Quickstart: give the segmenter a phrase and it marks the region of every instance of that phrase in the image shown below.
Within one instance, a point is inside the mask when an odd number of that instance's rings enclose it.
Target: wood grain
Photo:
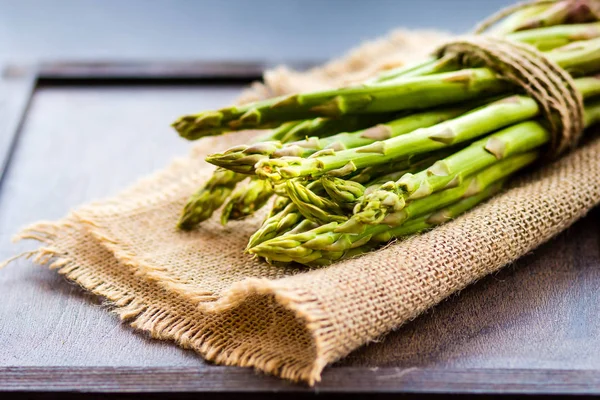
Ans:
[[[376,343],[363,347],[326,371],[317,391],[426,392],[600,393],[600,319],[600,210],[596,209],[556,239],[493,276],[488,277]],[[74,88],[43,88],[36,93],[0,194],[0,256],[3,260],[18,252],[32,248],[33,244],[9,245],[9,237],[23,225],[41,219],[57,219],[80,203],[114,194],[142,176],[166,165],[174,157],[186,153],[189,144],[178,138],[167,125],[179,114],[227,104],[238,94],[239,86]],[[297,386],[241,368],[218,367],[204,363],[199,356],[168,343],[151,340],[120,323],[116,317],[106,312],[97,300],[55,274],[21,259],[0,273],[0,390],[56,390],[127,391],[304,390]]]
[[[524,370],[520,369],[502,370],[487,369],[443,370],[411,368],[407,369],[394,368],[372,369],[346,367],[329,369],[324,373],[323,382],[313,389],[268,376],[259,377],[248,369],[213,366],[204,369],[170,367],[126,368],[116,368],[98,367],[79,369],[61,367],[53,368],[0,368],[0,375],[11,383],[2,385],[1,391],[34,391],[63,392],[74,391],[104,393],[116,392],[120,393],[175,392],[239,392],[334,393],[384,393],[388,392],[467,393],[537,394],[597,394],[600,387],[600,375],[595,371],[551,370]]]

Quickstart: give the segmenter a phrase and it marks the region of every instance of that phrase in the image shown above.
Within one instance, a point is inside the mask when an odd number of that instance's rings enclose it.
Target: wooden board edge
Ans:
[[[0,80],[0,88],[3,84],[12,86],[8,94],[4,93],[6,104],[6,112],[3,116],[2,130],[0,133],[0,188],[3,183],[12,159],[12,156],[17,146],[22,126],[26,118],[27,114],[37,83],[37,74],[32,71],[27,74],[19,77],[11,78],[9,83],[8,79]]]
[[[48,85],[58,86],[97,85],[151,85],[162,84],[167,85],[220,83],[246,83],[261,80],[264,71],[276,67],[276,65],[264,62],[214,61],[185,61],[163,62],[152,61],[142,62],[109,61],[101,62],[64,61],[56,62],[42,62],[35,66],[21,65],[9,65],[4,68],[4,76],[8,78],[29,75],[34,71],[37,75],[38,83],[43,86]],[[319,64],[312,61],[297,62],[284,63],[286,66],[295,70],[304,70]]]
[[[0,367],[0,392],[78,392],[101,393],[131,393],[244,392],[384,393],[506,394],[526,394],[530,395],[551,394],[600,394],[600,370],[537,370],[481,369],[450,370],[442,369],[423,369],[334,367],[325,371],[322,382],[313,388],[263,375],[248,369],[232,367],[213,366],[206,368],[176,367],[150,367],[146,368],[122,367]]]

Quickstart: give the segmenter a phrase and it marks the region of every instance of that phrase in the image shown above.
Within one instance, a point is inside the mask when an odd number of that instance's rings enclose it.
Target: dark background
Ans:
[[[398,27],[421,28],[435,28],[460,33],[467,31],[480,19],[513,2],[506,0],[171,0],[0,0],[0,63],[30,63],[40,60],[231,60],[280,62],[303,60],[321,60],[337,56],[364,40],[376,38]]]

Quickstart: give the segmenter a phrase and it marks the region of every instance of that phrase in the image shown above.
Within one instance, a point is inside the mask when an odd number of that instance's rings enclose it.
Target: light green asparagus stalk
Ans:
[[[445,104],[452,104],[480,97],[485,94],[490,95],[499,93],[513,88],[501,81],[489,69],[479,68],[422,77],[407,78],[399,81],[392,80],[386,83],[355,87],[350,87],[310,93],[302,93],[249,105],[247,110],[240,115],[240,110],[225,109],[204,113],[196,118],[194,130],[204,128],[206,119],[210,119],[212,128],[225,123],[224,129],[231,130],[255,128],[266,123],[279,121],[283,122],[291,119],[322,117],[337,118],[347,114],[385,112],[418,108],[423,109]],[[178,130],[187,128],[186,120],[176,124]],[[421,98],[416,104],[414,98]]]
[[[515,172],[530,164],[538,158],[539,152],[535,151],[514,156],[500,161],[454,188],[442,191],[422,199],[416,200],[402,210],[400,215],[390,214],[382,224],[376,225],[361,225],[359,230],[353,233],[341,232],[339,228],[343,226],[335,222],[330,223],[300,234],[286,234],[269,240],[249,249],[250,253],[275,261],[288,262],[294,261],[303,264],[310,264],[318,260],[327,259],[336,260],[343,256],[348,250],[365,245],[373,238],[383,234],[393,227],[400,226],[408,220],[432,213],[442,209],[458,201],[481,193],[494,184],[502,181]]]
[[[247,249],[254,247],[263,242],[281,235],[288,232],[300,223],[304,218],[295,204],[290,202],[284,209],[266,219],[261,226],[250,238],[247,247]]]
[[[398,117],[398,113],[382,113],[380,114],[374,114],[354,115],[339,119],[324,118],[320,117],[303,121],[298,124],[280,139],[272,139],[278,140],[283,144],[299,141],[309,137],[321,138],[330,136],[342,132],[354,131],[364,129],[374,125],[392,120]]]
[[[558,1],[551,6],[534,14],[529,18],[515,28],[514,31],[520,31],[561,24],[567,21],[581,22],[598,21],[600,18],[600,3],[596,0],[574,0],[564,1]]]
[[[318,157],[306,158],[288,157],[259,161],[255,168],[258,175],[276,182],[281,180],[302,177],[316,177],[339,170],[350,172],[366,167],[398,161],[408,157],[445,148],[465,142],[510,125],[534,118],[540,114],[540,107],[533,99],[523,96],[510,96],[443,123],[385,140],[376,142],[370,145],[336,152]],[[599,93],[600,81],[597,77],[575,79],[576,87],[584,97],[590,97]],[[600,68],[600,50],[597,55],[598,59],[598,68]]]
[[[427,111],[402,117],[391,121],[353,132],[344,132],[320,139],[316,137],[308,137],[304,140],[283,144],[278,141],[268,141],[249,146],[242,145],[233,147],[222,153],[217,153],[207,157],[206,161],[218,166],[242,173],[249,174],[254,173],[255,165],[260,161],[276,158],[292,156],[305,158],[311,156],[322,155],[332,151],[354,148],[368,145],[378,141],[408,133],[420,128],[428,127],[457,116],[473,108],[470,105],[465,105],[460,107]]]
[[[371,185],[373,181],[378,181],[379,177],[393,173],[402,172],[406,173],[412,170],[418,170],[426,168],[433,164],[434,162],[451,154],[465,146],[457,146],[446,148],[439,151],[411,156],[398,161],[378,165],[370,166],[348,174],[341,173],[337,170],[323,176],[343,177],[354,182]]]
[[[184,207],[182,214],[178,223],[179,228],[185,230],[191,230],[199,223],[209,218],[216,209],[220,207],[230,194],[239,181],[245,179],[245,176],[229,170],[218,168],[213,174],[209,180],[202,188],[192,195]]]
[[[535,29],[516,32],[508,36],[512,40],[513,40],[531,45],[542,51],[547,51],[562,47],[571,43],[584,40],[588,40],[600,37],[600,23],[594,21],[593,23],[566,25],[559,25],[546,28]]]
[[[253,214],[265,205],[274,193],[271,182],[253,177],[237,186],[225,204],[222,211],[221,218],[221,222],[224,226],[230,219],[235,220],[242,219]]]
[[[281,122],[320,117],[338,117],[349,114],[379,113],[413,109],[423,109],[450,104],[514,90],[514,86],[508,85],[489,68],[474,68],[432,75],[405,78],[402,77],[379,83],[307,93],[300,93],[262,101],[241,106],[234,106],[184,117],[174,123],[174,127],[184,136],[189,136],[191,132],[220,129],[231,130],[254,128],[273,122]],[[554,50],[546,53],[547,57],[565,69],[586,72],[600,57],[600,42],[595,39],[582,42],[577,42],[578,46],[567,52]]]
[[[485,30],[484,33],[490,33],[499,36],[503,36],[518,31],[520,27],[528,23],[532,17],[548,9],[551,4],[544,3],[542,4],[532,4],[526,7],[518,9],[519,10],[513,12]],[[567,23],[567,21],[563,21],[556,25],[562,25]],[[475,30],[479,32],[479,29]]]

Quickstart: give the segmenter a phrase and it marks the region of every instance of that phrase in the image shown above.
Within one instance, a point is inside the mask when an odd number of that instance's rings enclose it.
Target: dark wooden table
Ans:
[[[48,270],[21,259],[0,272],[0,390],[39,394],[59,392],[123,393],[202,392],[217,394],[289,392],[294,395],[348,392],[370,393],[539,394],[600,394],[600,209],[596,210],[551,242],[493,276],[489,276],[376,343],[361,348],[324,372],[322,382],[313,390],[246,369],[209,365],[193,352],[183,350],[170,343],[152,340],[124,325],[102,307],[100,301]],[[58,219],[78,204],[118,192],[142,176],[166,165],[172,157],[184,154],[189,146],[168,127],[178,114],[224,105],[234,99],[243,85],[260,71],[262,65],[220,67],[201,65],[169,65],[69,66],[44,66],[38,78],[14,68],[1,85],[0,120],[0,159],[2,168],[0,202],[0,259],[34,247],[32,243],[9,244],[10,237],[23,225],[42,219]]]

